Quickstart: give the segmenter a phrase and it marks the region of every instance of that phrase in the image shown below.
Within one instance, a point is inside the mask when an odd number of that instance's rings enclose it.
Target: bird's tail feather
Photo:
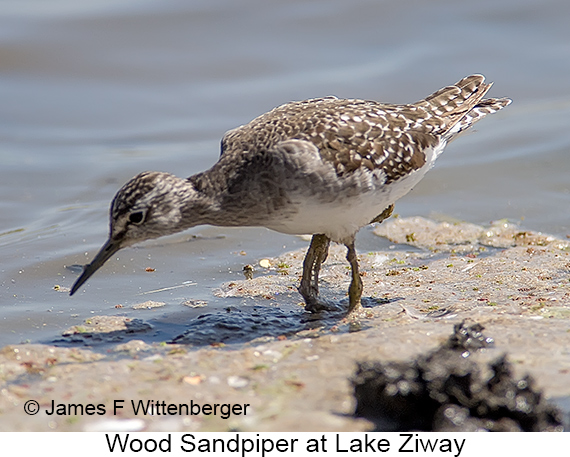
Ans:
[[[453,85],[442,88],[424,99],[416,103],[416,106],[420,106],[430,111],[436,116],[444,118],[446,122],[444,135],[448,141],[487,115],[496,112],[510,104],[511,100],[507,98],[495,99],[482,99],[493,84],[484,84],[484,76],[476,74],[464,78]]]

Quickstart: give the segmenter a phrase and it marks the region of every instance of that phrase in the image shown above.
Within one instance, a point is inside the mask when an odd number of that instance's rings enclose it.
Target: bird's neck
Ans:
[[[188,184],[188,193],[181,208],[184,215],[183,219],[192,223],[187,228],[198,225],[232,226],[234,218],[234,212],[224,204],[224,197],[227,193],[227,184],[222,180],[216,180],[212,170],[209,170],[196,174],[190,177],[186,180]]]
[[[192,188],[192,195],[185,207],[185,211],[193,214],[192,219],[198,222],[192,225],[206,224],[217,226],[264,226],[264,211],[251,211],[263,209],[263,197],[255,195],[242,189],[246,184],[241,176],[229,176],[223,165],[223,161],[220,161],[209,170],[192,176],[187,180]],[[256,213],[260,219],[256,219]]]

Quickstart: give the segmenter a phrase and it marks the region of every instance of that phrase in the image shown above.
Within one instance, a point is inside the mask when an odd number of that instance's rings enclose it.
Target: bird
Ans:
[[[409,104],[395,104],[359,99],[344,99],[331,96],[286,103],[223,135],[219,160],[208,170],[183,179],[167,172],[147,171],[140,173],[121,187],[111,202],[109,238],[90,263],[86,265],[69,292],[71,296],[112,256],[121,249],[146,240],[177,233],[198,225],[264,227],[289,235],[313,235],[304,260],[299,292],[304,299],[306,312],[337,311],[344,306],[319,297],[319,271],[327,257],[331,241],[345,245],[351,271],[346,316],[360,310],[363,288],[355,245],[355,234],[363,227],[375,222],[380,223],[391,215],[396,201],[405,195],[422,179],[449,142],[487,115],[498,111],[511,103],[509,98],[483,98],[493,84],[487,84],[483,75],[473,74],[439,90],[419,101]]]

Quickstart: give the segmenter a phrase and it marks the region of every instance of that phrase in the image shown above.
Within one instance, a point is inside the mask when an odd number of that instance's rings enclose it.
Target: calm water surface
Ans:
[[[53,290],[56,284],[69,287],[77,276],[64,266],[87,263],[108,236],[107,206],[118,188],[138,172],[153,169],[188,176],[216,162],[222,133],[286,101],[330,95],[410,103],[468,74],[480,72],[496,83],[490,95],[513,97],[514,105],[478,124],[476,132],[453,143],[425,179],[396,206],[401,216],[442,214],[480,224],[506,217],[525,227],[564,236],[570,232],[570,150],[570,4],[565,0],[519,0],[458,2],[451,0],[384,1],[380,0],[280,1],[245,0],[73,1],[3,0],[0,16],[0,344],[24,341],[50,341],[61,331],[91,315],[118,313],[181,324],[199,312],[179,305],[185,299],[207,299],[211,309],[240,302],[215,299],[210,292],[222,282],[242,277],[242,265],[306,245],[302,240],[261,229],[226,229],[203,227],[120,252],[73,297]],[[363,230],[359,237],[360,249],[383,249],[389,244]],[[149,299],[167,302],[167,307],[152,311],[131,311],[128,306]],[[153,294],[143,293],[187,282],[191,285]]]

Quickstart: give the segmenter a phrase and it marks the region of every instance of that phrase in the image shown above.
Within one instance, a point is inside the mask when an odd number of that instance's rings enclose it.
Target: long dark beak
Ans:
[[[90,264],[85,265],[82,273],[71,288],[70,295],[73,295],[95,272],[115,253],[121,248],[120,242],[110,239],[108,239],[104,246],[100,250]]]

